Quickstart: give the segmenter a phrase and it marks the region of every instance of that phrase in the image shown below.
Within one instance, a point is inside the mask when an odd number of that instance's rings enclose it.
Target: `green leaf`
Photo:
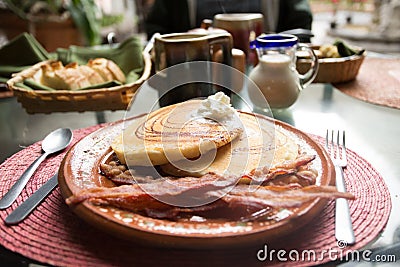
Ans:
[[[68,9],[75,24],[84,36],[86,41],[87,45],[92,46],[97,45],[101,43],[100,26],[100,21],[96,18],[96,14],[98,14],[99,10],[97,6],[93,0],[72,0],[70,4],[68,5]]]
[[[8,8],[14,13],[18,16],[23,19],[27,19],[27,12],[29,12],[29,10],[30,6],[26,6],[26,4],[21,3],[17,3],[20,1],[5,0],[5,2]]]

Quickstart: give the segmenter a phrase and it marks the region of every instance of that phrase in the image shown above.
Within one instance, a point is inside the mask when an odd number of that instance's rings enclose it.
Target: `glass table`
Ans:
[[[275,118],[288,123],[305,132],[325,137],[326,129],[346,130],[346,146],[367,160],[381,174],[390,190],[392,201],[392,213],[384,231],[370,247],[371,249],[384,248],[389,248],[400,241],[400,214],[396,211],[400,210],[400,203],[398,199],[400,188],[400,148],[398,140],[400,133],[400,110],[374,105],[357,100],[344,94],[329,84],[312,84],[301,92],[300,96],[296,103],[288,109],[274,114]],[[0,145],[2,149],[0,157],[1,162],[11,155],[24,147],[42,139],[51,130],[61,127],[67,127],[75,129],[91,126],[103,122],[109,122],[121,119],[126,115],[124,111],[110,111],[100,112],[38,114],[28,115],[14,98],[0,99]],[[148,89],[139,91],[131,114],[140,114],[148,111],[155,102],[158,96],[157,91]],[[31,261],[0,247],[0,262],[9,262],[16,265],[26,266]],[[396,250],[385,251],[381,253],[395,253],[399,259],[399,248]],[[243,91],[239,94],[248,100],[246,91]]]

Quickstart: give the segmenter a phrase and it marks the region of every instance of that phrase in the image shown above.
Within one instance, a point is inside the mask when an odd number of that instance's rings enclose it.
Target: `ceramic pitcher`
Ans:
[[[293,35],[281,34],[266,34],[258,37],[251,43],[251,47],[256,49],[259,62],[250,72],[249,77],[257,86],[249,86],[249,96],[252,101],[257,107],[262,109],[266,107],[265,100],[267,100],[269,107],[273,109],[282,109],[290,107],[297,99],[301,90],[313,81],[318,71],[318,60],[312,49],[308,46],[303,44],[299,44],[297,37]],[[312,63],[310,68],[303,76],[296,71],[296,51],[303,50],[308,51]],[[260,98],[260,90],[265,99]]]

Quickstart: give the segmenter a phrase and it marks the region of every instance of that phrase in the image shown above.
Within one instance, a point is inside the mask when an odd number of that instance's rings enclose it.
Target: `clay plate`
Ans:
[[[319,198],[298,208],[295,213],[277,222],[272,223],[258,222],[240,222],[236,221],[218,222],[176,222],[150,218],[130,212],[111,208],[107,208],[93,205],[86,201],[71,208],[77,215],[90,224],[99,229],[121,238],[156,246],[192,249],[205,248],[219,248],[260,244],[282,237],[298,229],[311,221],[322,209],[327,201]],[[99,174],[99,163],[105,159],[110,152],[110,143],[124,128],[126,123],[132,122],[135,118],[131,118],[124,121],[120,121],[98,130],[87,136],[75,144],[67,153],[62,163],[59,173],[59,184],[63,197],[66,198],[83,189],[99,186],[108,186],[106,179]],[[317,156],[313,163],[313,167],[319,170],[317,184],[324,185],[332,184],[334,173],[334,168],[332,163],[325,151],[307,135],[287,124],[272,119],[266,118],[285,130],[295,138],[304,150]]]

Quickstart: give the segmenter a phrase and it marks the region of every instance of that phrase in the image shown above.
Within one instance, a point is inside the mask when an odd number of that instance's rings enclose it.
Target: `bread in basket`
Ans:
[[[41,62],[17,74],[7,82],[8,86],[28,113],[41,113],[64,112],[76,111],[80,112],[87,111],[122,110],[126,109],[136,92],[143,82],[149,78],[151,70],[151,56],[147,53],[143,53],[144,69],[139,79],[131,83],[121,85],[107,88],[103,88],[80,90],[75,91],[69,90],[59,90],[55,91],[39,90],[34,90],[24,87],[21,83],[26,79],[33,77],[42,66],[49,63],[48,61]]]
[[[347,82],[355,79],[359,71],[361,65],[365,57],[364,49],[357,47],[351,47],[342,41],[338,40],[333,44],[329,44],[321,46],[311,46],[318,56],[319,68],[316,78],[312,81],[315,83],[338,83]],[[299,73],[303,74],[310,68],[311,60],[307,58],[303,58],[300,56],[297,61],[297,69]]]
[[[103,45],[95,47],[89,47],[71,46],[67,49],[63,48],[59,48],[53,56],[46,58],[54,58],[65,66],[70,64],[81,65],[89,64],[92,59],[99,58],[103,58],[116,64],[126,77],[126,81],[119,79],[115,79],[109,83],[104,83],[93,86],[86,87],[81,83],[77,82],[76,87],[69,84],[63,87],[57,86],[56,90],[51,86],[36,86],[37,84],[42,85],[44,83],[31,84],[26,81],[38,81],[33,79],[41,69],[53,61],[48,60],[44,60],[18,73],[13,74],[11,79],[7,80],[7,85],[28,113],[48,113],[57,112],[119,110],[125,110],[135,95],[142,83],[149,78],[151,71],[151,57],[148,50],[143,50],[141,40],[137,36],[133,35],[121,43],[109,45]],[[90,74],[80,69],[79,69],[84,77]],[[68,88],[73,89],[79,88],[80,90],[59,90]],[[99,70],[97,72],[101,75],[106,75]],[[49,85],[55,85],[51,83]]]
[[[361,65],[365,57],[364,53],[363,55],[355,55],[347,57],[335,58],[327,58],[319,59],[319,69],[316,78],[312,81],[315,83],[336,83],[347,82],[355,79],[359,71]],[[309,59],[299,59],[297,62],[297,68],[298,72],[303,74],[309,69],[311,64]]]

